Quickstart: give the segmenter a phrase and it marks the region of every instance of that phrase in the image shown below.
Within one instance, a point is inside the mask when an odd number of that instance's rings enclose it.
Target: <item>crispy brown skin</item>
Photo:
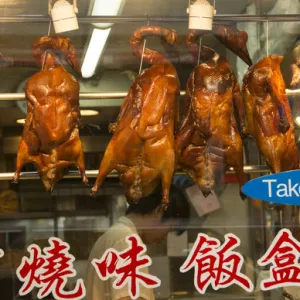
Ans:
[[[167,204],[169,200],[169,191],[175,168],[175,153],[174,130],[175,121],[178,115],[179,95],[180,88],[176,71],[173,65],[160,54],[146,48],[143,60],[153,65],[141,73],[137,78],[124,101],[116,123],[111,125],[110,129],[114,134],[107,148],[99,169],[99,174],[91,192],[94,196],[108,173],[114,169],[118,171],[127,199],[129,203],[136,202],[142,197],[149,195],[161,181],[163,190],[162,203]],[[158,36],[163,38],[169,45],[173,45],[177,39],[177,34],[173,31],[157,27],[148,26],[138,29],[132,36],[130,42],[133,53],[140,57],[142,52],[143,38],[147,36]]]
[[[244,79],[243,90],[246,112],[248,129],[250,134],[255,140],[260,151],[266,160],[267,164],[273,173],[291,170],[299,168],[299,160],[297,148],[295,141],[294,132],[293,121],[287,97],[285,93],[285,84],[280,69],[280,65],[284,57],[273,55],[261,60],[256,64],[250,68]]]
[[[176,140],[176,149],[178,160],[178,167],[183,169],[199,186],[206,198],[214,189],[216,177],[223,176],[228,167],[233,167],[239,180],[240,185],[245,184],[245,177],[243,171],[243,146],[241,137],[238,128],[240,128],[243,135],[247,134],[244,121],[244,109],[242,99],[238,82],[226,59],[220,56],[210,48],[204,47],[200,53],[204,55],[203,59],[207,62],[201,64],[195,68],[191,75],[187,85],[187,92],[184,107],[185,107],[184,116],[179,133]],[[191,31],[187,37],[186,42],[187,46],[192,54],[197,55],[198,49],[197,38],[200,34],[195,31]]]
[[[245,31],[241,31],[236,28],[232,26],[220,25],[217,24],[213,25],[213,33],[218,40],[234,53],[240,57],[244,62],[250,66],[252,65],[252,61],[249,54],[247,47],[248,35]]]
[[[63,177],[68,167],[74,164],[79,168],[84,183],[87,183],[84,165],[84,156],[81,142],[79,136],[80,115],[79,104],[79,85],[76,79],[70,74],[59,64],[54,52],[62,51],[65,58],[74,69],[80,74],[80,70],[76,54],[75,48],[68,39],[61,37],[43,37],[35,41],[33,48],[34,57],[43,65],[44,63],[44,69],[31,77],[27,83],[25,91],[27,102],[27,113],[25,126],[18,151],[16,171],[14,177],[14,181],[17,182],[23,165],[33,162],[38,170],[46,190],[52,189],[55,183]],[[44,53],[47,49],[49,52]]]

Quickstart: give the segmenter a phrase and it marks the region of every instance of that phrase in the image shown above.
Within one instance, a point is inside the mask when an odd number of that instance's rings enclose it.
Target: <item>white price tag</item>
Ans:
[[[219,200],[216,195],[213,191],[206,199],[203,195],[200,189],[199,189],[198,185],[195,185],[190,187],[185,190],[186,194],[190,200],[196,211],[200,217],[204,215],[208,214],[216,210],[220,209],[221,205]]]

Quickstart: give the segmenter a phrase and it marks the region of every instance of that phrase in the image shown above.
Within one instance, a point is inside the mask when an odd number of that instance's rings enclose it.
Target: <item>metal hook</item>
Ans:
[[[48,13],[51,17],[51,10],[53,6],[53,0],[49,0],[48,3]]]
[[[199,45],[198,56],[197,65],[201,64],[200,63],[201,54],[202,46],[202,35],[200,36]]]
[[[266,46],[267,58],[269,55],[269,21],[267,16],[266,19],[267,17],[266,26]]]
[[[52,20],[50,16],[49,26],[48,27],[48,31],[47,35],[49,36],[51,32],[51,30]],[[47,55],[47,51],[46,49],[43,62],[42,66],[42,70],[44,70],[44,68],[46,60]],[[50,1],[49,2],[50,4]]]
[[[144,41],[142,54],[141,59],[140,65],[139,74],[141,74],[143,66],[144,52],[145,52],[146,44],[146,39],[145,37]],[[150,22],[149,15],[147,14],[146,16],[148,21],[147,22],[147,26],[149,26]]]

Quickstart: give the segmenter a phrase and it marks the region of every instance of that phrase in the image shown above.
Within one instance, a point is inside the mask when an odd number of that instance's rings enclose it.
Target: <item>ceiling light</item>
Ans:
[[[17,118],[16,123],[21,124],[25,124],[25,120],[27,119],[18,119]]]
[[[296,117],[295,121],[298,126],[300,126],[300,116]]]
[[[216,13],[216,12],[213,6],[206,0],[198,0],[192,4],[191,3],[188,9],[187,8],[187,12],[189,15],[189,29],[195,29],[205,31],[210,31],[212,30],[213,18]]]
[[[93,29],[93,30],[89,45],[87,49],[82,67],[82,76],[85,78],[89,78],[93,76],[106,44],[109,35],[111,30],[112,23],[92,23],[97,28]],[[91,16],[116,16],[122,13],[123,8],[126,0],[95,0],[91,12]]]
[[[104,0],[95,0],[93,6],[91,13],[92,16],[116,16],[121,14],[125,3],[125,0],[108,0],[110,1]],[[96,27],[103,29],[110,27],[114,24],[110,23],[95,23],[97,24],[92,24]]]
[[[85,56],[81,71],[82,71],[82,76],[85,78],[89,78],[93,76],[95,72],[98,62],[99,61],[104,49],[107,40],[111,30],[111,28],[107,28],[109,29],[93,29],[93,31],[91,39]]]
[[[81,117],[82,116],[95,116],[99,114],[99,112],[95,110],[80,110]]]

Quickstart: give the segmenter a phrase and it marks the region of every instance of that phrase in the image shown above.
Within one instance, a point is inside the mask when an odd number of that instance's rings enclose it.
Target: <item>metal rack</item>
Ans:
[[[153,22],[187,22],[189,17],[183,16],[174,17],[162,16],[151,16],[145,15],[143,16],[94,16],[78,17],[78,22],[82,24],[103,23],[144,23],[148,21]],[[300,22],[300,15],[293,15],[295,14],[285,15],[281,14],[271,15],[261,14],[263,15],[229,14],[221,14],[214,17],[214,22],[267,22]],[[51,18],[47,15],[25,16],[19,15],[21,16],[9,17],[0,17],[0,23],[48,23]],[[98,92],[92,93],[80,93],[80,100],[93,100],[114,99],[122,99],[126,97],[127,92],[106,92],[104,93]],[[26,100],[24,93],[2,93],[0,96],[0,101],[22,101]],[[248,165],[244,167],[244,172],[248,174],[255,173],[268,173],[270,172],[267,166],[259,165]],[[20,179],[27,180],[32,180],[39,179],[39,176],[37,172],[22,172],[20,178]],[[13,173],[0,173],[0,181],[9,180],[13,179]],[[64,178],[80,178],[79,172],[75,171],[70,171]],[[89,170],[86,172],[88,177],[93,178],[97,177],[98,170]],[[300,95],[300,90],[288,90],[287,88],[286,93],[289,96]],[[111,172],[108,177],[114,178],[118,176],[116,172]],[[179,95],[183,96],[185,95],[185,91],[181,91]],[[234,173],[232,167],[227,173]],[[179,172],[175,174],[185,174]]]
[[[244,166],[244,171],[246,174],[261,173],[268,173],[271,171],[266,167],[268,166],[260,165],[246,165],[248,166]],[[22,172],[20,175],[20,179],[25,180],[35,180],[40,178],[38,172]],[[8,173],[0,173],[0,181],[12,180],[15,173],[11,172],[6,172]],[[69,173],[64,176],[64,178],[71,179],[77,178],[81,178],[80,172],[76,171],[70,171]],[[98,170],[88,170],[87,169],[86,174],[89,178],[96,178],[98,174]],[[107,177],[111,178],[115,178],[118,177],[118,173],[116,171],[112,171]],[[233,174],[235,173],[233,169],[234,168],[230,168],[227,173],[229,174]],[[186,173],[180,172],[176,172],[176,175],[183,175]]]
[[[82,24],[99,23],[144,23],[148,21],[153,22],[187,22],[189,17],[183,16],[174,17],[162,16],[149,16],[145,15],[143,16],[92,16],[78,17],[78,22]],[[219,14],[214,17],[214,22],[261,22],[300,22],[300,15],[294,14],[285,15],[281,14],[277,14],[269,15],[265,14],[259,15],[233,14]],[[0,17],[0,23],[48,23],[50,19],[49,16],[40,15],[32,16],[21,16],[9,17]]]
[[[84,92],[79,95],[80,99],[85,100],[94,100],[115,99],[123,99],[127,96],[128,92],[95,92],[91,93],[87,92]],[[0,93],[0,101],[24,101],[26,100],[25,95],[24,93]],[[295,90],[291,90],[287,89],[286,94],[287,96],[291,96],[300,95],[300,91],[299,89]],[[180,91],[180,96],[185,96],[186,92],[184,91]]]
[[[80,93],[80,99],[91,100],[115,99],[122,99],[126,97],[128,93],[129,92],[107,92],[103,93],[99,92],[89,93],[90,92],[86,92],[84,93]],[[26,99],[24,93],[0,93],[0,101],[21,101]],[[183,96],[185,95],[185,91],[181,91],[180,93],[182,97]]]

